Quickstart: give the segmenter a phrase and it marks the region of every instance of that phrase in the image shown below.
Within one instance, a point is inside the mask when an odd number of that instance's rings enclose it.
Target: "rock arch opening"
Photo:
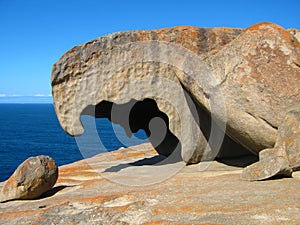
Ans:
[[[169,129],[169,118],[164,112],[160,111],[155,101],[155,100],[148,98],[140,101],[133,99],[126,103],[122,104],[118,104],[108,101],[102,101],[96,105],[89,105],[82,111],[81,115],[88,115],[97,118],[107,118],[112,123],[120,125],[124,130],[127,136],[130,137],[142,129],[148,138],[149,141],[160,155],[167,156],[173,155],[169,161],[170,162],[175,162],[182,159],[180,154],[181,152],[181,144],[179,140]],[[250,159],[245,157],[245,161],[234,162],[226,161],[227,158],[231,158],[252,155],[249,151],[225,134],[223,142],[219,151],[215,154],[220,161],[236,166],[244,167],[258,160],[254,155]],[[191,94],[187,91],[186,93],[189,94],[197,109],[197,115],[193,115],[199,117],[199,126],[206,139],[209,139],[211,128],[211,123],[214,123],[209,113],[199,106]],[[214,143],[210,143],[211,150],[216,152]],[[160,121],[153,126],[153,121],[158,119]],[[176,154],[171,154],[175,151],[176,149]]]
[[[128,102],[124,104],[117,104],[112,102],[106,101],[102,101],[96,105],[89,105],[82,111],[81,115],[87,115],[92,116],[96,118],[106,118],[112,123],[120,125],[124,130],[128,137],[130,137],[135,133],[143,129],[149,140],[153,146],[160,155],[168,156],[172,154],[175,149],[181,150],[181,146],[179,141],[177,137],[169,130],[169,119],[167,115],[161,111],[159,109],[155,101],[155,100],[147,98],[143,100],[139,101],[132,99]],[[176,156],[178,159],[178,154]]]

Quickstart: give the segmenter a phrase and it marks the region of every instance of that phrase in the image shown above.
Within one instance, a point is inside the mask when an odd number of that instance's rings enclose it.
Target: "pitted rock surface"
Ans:
[[[65,131],[72,135],[81,135],[84,131],[79,117],[87,106],[96,106],[102,102],[110,102],[122,105],[133,100],[142,101],[149,98],[155,101],[159,110],[167,116],[167,125],[173,135],[170,139],[177,137],[182,146],[181,156],[185,162],[195,163],[205,159],[213,158],[217,149],[213,146],[206,148],[208,136],[203,128],[200,133],[194,132],[188,99],[179,97],[189,95],[198,109],[200,124],[203,117],[199,108],[210,115],[215,99],[217,108],[212,114],[219,124],[226,124],[226,134],[235,141],[256,154],[265,148],[273,148],[276,140],[278,127],[288,111],[295,105],[299,105],[300,97],[300,45],[296,35],[275,24],[269,23],[260,23],[246,29],[181,27],[148,31],[132,31],[116,33],[101,37],[82,45],[75,47],[63,55],[53,67],[51,79],[55,109],[60,123]],[[167,141],[162,150],[157,147],[157,151],[164,155],[168,155],[173,141]],[[176,106],[166,100],[174,96],[178,97],[178,102]],[[224,102],[216,100],[217,92],[224,98]],[[218,107],[224,103],[226,110],[226,114]],[[179,57],[176,53],[180,49],[185,53]],[[190,152],[188,146],[195,146],[195,152]],[[141,42],[144,46],[150,46],[141,51],[140,46]],[[152,40],[160,44],[154,48]],[[170,83],[181,89],[175,90]],[[130,130],[127,125],[122,124],[126,130]],[[167,81],[168,85],[162,85],[163,81]],[[164,62],[177,62],[172,65]],[[98,112],[100,117],[106,113]],[[175,46],[181,46],[174,52]],[[155,94],[150,96],[150,92]],[[151,143],[156,146],[155,142]]]

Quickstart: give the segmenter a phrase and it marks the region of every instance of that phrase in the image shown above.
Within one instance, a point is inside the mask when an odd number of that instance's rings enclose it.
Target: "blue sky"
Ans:
[[[262,21],[268,21],[276,23],[286,28],[292,27],[300,29],[300,0],[280,1],[225,1],[188,1],[165,1],[161,0],[141,1],[116,1],[86,0],[82,1],[46,0],[0,0],[0,27],[1,31],[0,40],[0,102],[11,101],[16,97],[24,101],[24,96],[38,96],[35,99],[44,99],[42,95],[47,96],[51,94],[50,77],[52,65],[59,59],[62,54],[74,46],[112,32],[130,30],[150,29],[186,25],[191,25],[201,27],[215,27],[224,26],[244,28]],[[30,101],[34,101],[35,97],[30,97]]]

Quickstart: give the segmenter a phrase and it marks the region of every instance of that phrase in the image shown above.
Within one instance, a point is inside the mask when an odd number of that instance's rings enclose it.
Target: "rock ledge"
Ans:
[[[138,171],[142,171],[153,162],[157,161],[157,153],[149,143],[131,148],[122,148],[117,151],[98,155],[91,158],[60,167],[60,173],[56,186],[41,199],[35,200],[12,201],[0,204],[0,224],[134,224],[297,224],[300,220],[300,180],[293,178],[276,179],[257,182],[247,182],[240,179],[242,168],[227,165],[214,161],[184,167],[172,177],[162,182],[145,186],[128,186],[119,184],[114,181],[132,179]],[[249,160],[241,157],[238,161],[232,160],[226,161],[227,164],[243,165]],[[132,177],[124,177],[125,171],[132,173]],[[152,179],[146,176],[139,178],[141,182],[145,179]],[[164,166],[160,166],[157,172],[163,171]],[[200,173],[199,169],[207,167],[208,168]],[[109,174],[115,175],[110,179]]]

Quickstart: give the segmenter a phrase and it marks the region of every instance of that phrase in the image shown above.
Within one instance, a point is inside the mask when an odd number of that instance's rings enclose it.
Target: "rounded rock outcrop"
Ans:
[[[159,110],[166,115],[168,119],[165,125],[181,144],[180,152],[183,160],[188,163],[195,163],[213,158],[219,150],[218,137],[225,132],[232,140],[255,154],[266,148],[273,148],[276,141],[278,127],[288,111],[294,106],[300,104],[300,44],[295,34],[273,23],[258,23],[246,29],[179,27],[148,31],[132,31],[110,34],[73,48],[62,56],[53,66],[51,80],[54,105],[58,119],[63,129],[73,137],[83,134],[84,128],[80,120],[81,113],[89,106],[96,107],[104,102],[110,102],[117,106],[129,103],[133,99],[140,101],[151,99],[155,101]],[[166,155],[173,150],[166,143],[164,151],[156,148],[158,140],[153,142],[149,139],[159,153]],[[107,118],[107,107],[102,110],[94,110],[95,117],[105,115]],[[128,123],[127,115],[115,113],[118,121],[122,119]],[[208,115],[212,118],[210,127],[201,126],[208,121],[204,118]],[[161,137],[162,142],[170,143],[166,135]],[[162,126],[158,126],[151,134],[160,132]]]
[[[34,199],[40,197],[44,193],[50,190],[55,184],[57,180],[58,176],[58,169],[57,165],[53,159],[49,156],[39,155],[41,156],[31,157],[26,160],[20,165],[9,179],[5,183],[1,191],[0,196],[0,202],[12,200],[23,199]]]

